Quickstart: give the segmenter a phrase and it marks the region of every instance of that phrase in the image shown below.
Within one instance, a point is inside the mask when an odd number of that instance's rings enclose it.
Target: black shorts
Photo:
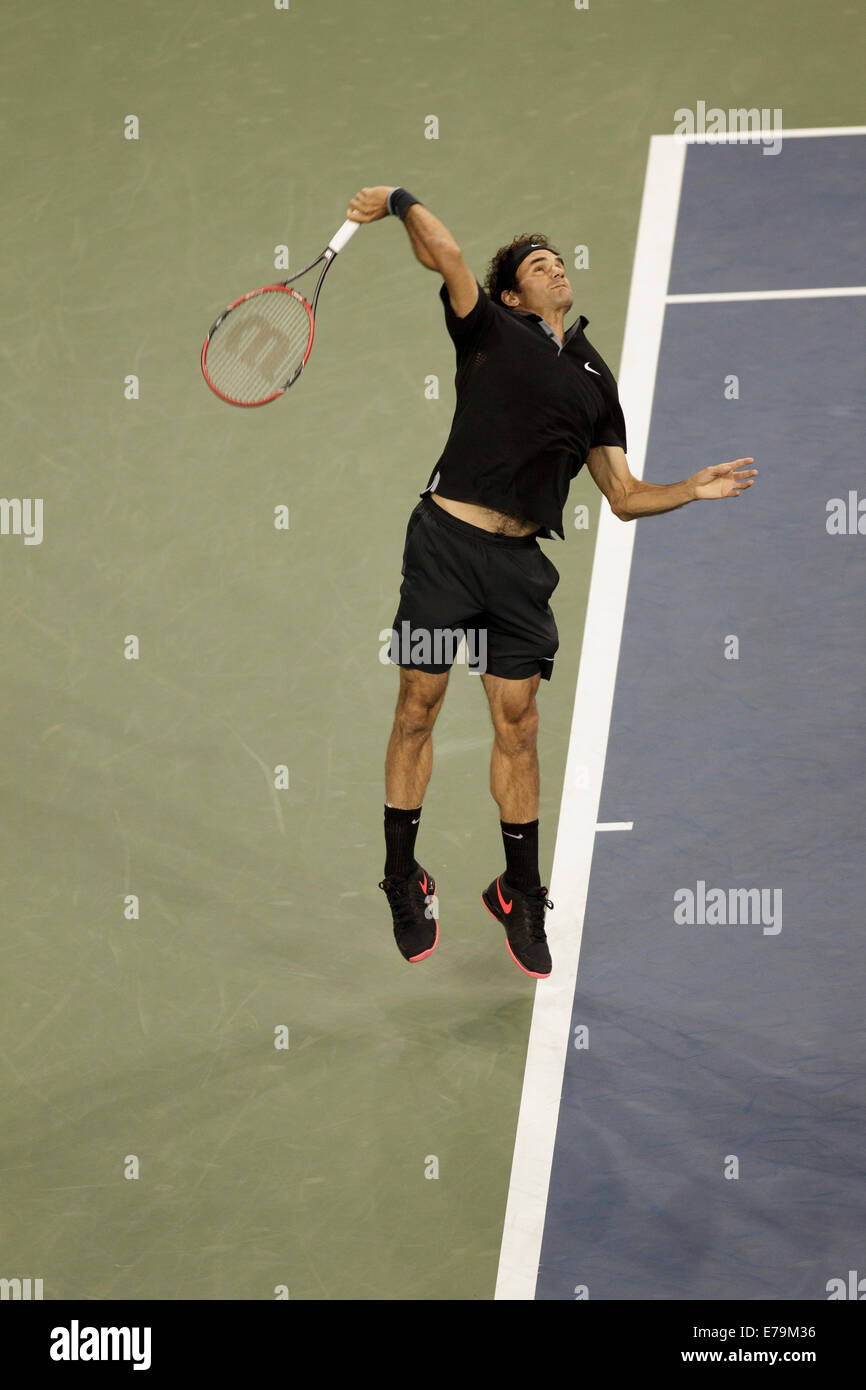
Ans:
[[[471,671],[517,680],[539,674],[549,680],[559,642],[557,629],[549,601],[559,581],[559,573],[533,536],[511,537],[488,532],[450,515],[427,494],[410,514],[403,557],[400,602],[392,627],[389,656],[393,664],[434,673],[450,671],[462,636],[467,640],[460,657]]]

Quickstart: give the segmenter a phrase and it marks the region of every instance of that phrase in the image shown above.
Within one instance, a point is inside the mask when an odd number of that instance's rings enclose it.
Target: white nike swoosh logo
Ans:
[[[415,825],[419,823],[420,819],[420,817],[411,822],[412,825]]]
[[[585,369],[592,373],[597,375],[601,375],[601,373],[592,368],[589,363],[584,363]]]
[[[511,838],[516,838],[520,839],[524,838],[522,833],[516,835],[510,832],[502,832],[506,835]]]

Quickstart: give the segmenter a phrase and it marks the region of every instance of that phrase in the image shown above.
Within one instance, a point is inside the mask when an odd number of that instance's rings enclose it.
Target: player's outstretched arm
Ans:
[[[640,517],[668,512],[695,500],[735,497],[753,485],[758,470],[746,468],[755,461],[750,457],[708,467],[684,481],[670,484],[650,484],[634,478],[629,469],[626,455],[620,447],[599,446],[589,451],[586,462],[588,470],[599,488],[607,498],[613,512],[622,521],[632,521]]]
[[[422,204],[414,203],[406,212],[404,223],[417,259],[426,267],[442,275],[447,286],[452,308],[458,317],[465,317],[477,303],[478,287],[476,279],[464,261],[461,249],[449,229]],[[352,199],[346,214],[349,219],[360,222],[370,222],[388,216],[387,196],[393,191],[393,185],[362,188]]]

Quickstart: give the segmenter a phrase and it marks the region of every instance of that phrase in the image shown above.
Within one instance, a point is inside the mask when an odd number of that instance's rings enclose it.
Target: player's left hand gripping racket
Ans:
[[[310,355],[314,336],[316,307],[323,282],[333,260],[359,228],[360,223],[347,219],[318,257],[286,281],[250,292],[227,307],[210,328],[202,349],[201,364],[205,381],[222,400],[238,406],[259,406],[282,395],[298,378]],[[324,262],[310,303],[292,285],[321,262]]]

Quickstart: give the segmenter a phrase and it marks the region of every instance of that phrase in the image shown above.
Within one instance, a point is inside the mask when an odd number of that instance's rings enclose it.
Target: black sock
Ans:
[[[411,810],[392,807],[386,804],[384,811],[384,819],[386,850],[385,877],[398,879],[408,877],[415,865],[414,850],[421,807]]]
[[[527,823],[514,823],[500,822],[507,863],[505,878],[509,884],[521,891],[527,892],[541,885],[538,863],[538,819]]]

